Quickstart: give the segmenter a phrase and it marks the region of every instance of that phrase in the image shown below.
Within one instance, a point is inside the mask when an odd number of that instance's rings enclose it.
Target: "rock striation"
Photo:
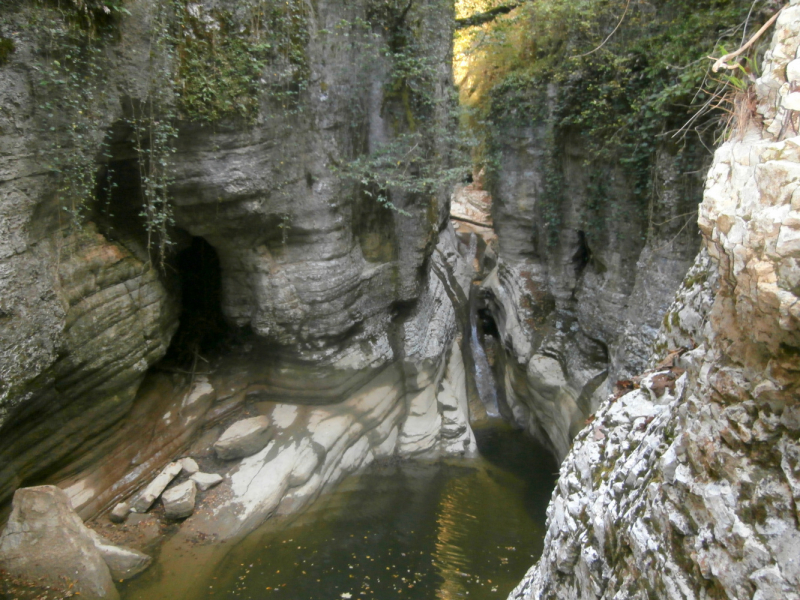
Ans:
[[[156,0],[129,0],[124,13],[111,19],[115,34],[98,44],[103,63],[101,80],[85,79],[86,88],[99,89],[83,138],[96,162],[87,175],[99,191],[97,204],[85,206],[83,223],[66,222],[54,175],[45,170],[52,135],[38,128],[45,118],[65,118],[54,127],[70,128],[69,115],[45,115],[35,94],[37,73],[53,67],[31,22],[38,18],[63,18],[48,8],[14,2],[0,26],[0,35],[14,35],[15,50],[0,70],[2,149],[0,153],[0,278],[3,287],[0,321],[0,506],[20,487],[42,480],[59,484],[81,518],[96,518],[110,509],[113,521],[146,523],[148,531],[158,531],[160,496],[168,516],[182,520],[174,543],[223,540],[243,536],[272,515],[295,511],[346,475],[378,459],[398,456],[433,457],[477,451],[469,420],[470,369],[463,330],[475,256],[448,225],[448,190],[439,185],[425,191],[376,190],[341,174],[352,161],[372,156],[415,127],[422,111],[429,111],[420,143],[439,145],[436,129],[449,123],[452,6],[434,0],[378,7],[371,0],[302,3],[302,31],[291,39],[304,68],[292,74],[291,107],[279,106],[267,72],[253,100],[258,109],[253,119],[222,119],[211,125],[178,116],[174,151],[167,156],[175,249],[161,268],[147,226],[141,221],[144,171],[153,165],[137,146],[134,114],[152,98],[151,42],[163,3]],[[185,326],[193,293],[217,289],[224,350],[210,356],[197,345],[180,347],[179,321]],[[387,47],[406,34],[421,64],[434,65],[421,81],[405,82],[414,102],[404,102]],[[197,2],[186,7],[201,36],[215,32],[224,13],[237,18],[241,2]],[[219,461],[213,446],[235,422],[267,422],[248,443]],[[218,271],[198,269],[199,287],[191,290],[181,274],[181,260],[199,247],[217,260]],[[168,352],[193,356],[191,364],[159,362]],[[401,214],[375,201],[376,192],[388,195]],[[416,97],[423,85],[430,94],[423,103]]]
[[[178,118],[175,151],[168,157],[177,255],[191,248],[190,238],[201,238],[219,261],[220,312],[249,370],[234,386],[226,373],[211,386],[208,373],[168,377],[149,370],[164,356],[177,329],[182,302],[176,261],[157,269],[141,211],[143,156],[137,153],[130,112],[147,101],[152,65],[146,62],[160,1],[130,0],[125,15],[114,19],[115,34],[99,46],[104,62],[102,81],[85,82],[100,89],[84,139],[98,160],[90,177],[100,188],[111,176],[115,185],[100,204],[86,207],[83,226],[66,221],[52,174],[45,169],[52,135],[39,129],[47,117],[34,94],[41,69],[51,69],[31,20],[49,18],[48,8],[13,2],[0,33],[14,37],[15,50],[0,71],[2,150],[0,154],[0,276],[3,288],[0,322],[0,501],[6,503],[15,489],[35,481],[62,482],[80,514],[88,518],[129,496],[209,430],[255,402],[331,406],[351,398],[388,368],[401,373],[399,394],[413,415],[398,436],[402,453],[421,454],[441,447],[442,414],[436,399],[456,332],[451,300],[431,267],[434,248],[446,237],[454,257],[460,252],[447,229],[447,189],[418,193],[395,188],[387,192],[404,215],[380,205],[366,194],[361,183],[340,175],[343,165],[376,152],[402,135],[427,104],[414,102],[411,111],[392,94],[392,66],[382,48],[403,31],[412,36],[420,60],[435,66],[430,74],[431,128],[425,143],[438,144],[432,129],[446,122],[452,80],[450,70],[452,7],[435,1],[415,2],[389,27],[365,25],[387,17],[370,2],[330,0],[303,7],[301,43],[305,78],[296,111],[278,107],[267,82],[254,100],[259,108],[253,121],[226,119],[212,125]],[[454,452],[474,447],[465,416],[456,414],[462,395],[448,395],[448,438]],[[236,14],[237,3],[203,2],[192,4],[192,15],[211,30],[227,9]]]
[[[779,17],[761,77],[756,82],[758,117],[718,149],[708,177],[699,219],[704,245],[663,321],[649,373],[639,379],[639,389],[609,398],[578,437],[561,467],[559,482],[550,504],[544,554],[509,598],[729,598],[794,599],[800,597],[798,478],[800,435],[798,382],[800,337],[800,293],[797,264],[800,257],[797,189],[800,178],[800,143],[796,137],[798,116],[792,108],[790,93],[797,83],[800,40],[800,6],[792,1]]]
[[[485,184],[492,197],[492,217],[498,241],[498,265],[482,286],[482,302],[496,323],[503,352],[499,362],[499,380],[513,419],[548,447],[559,461],[566,455],[572,439],[618,380],[629,378],[646,367],[650,350],[672,297],[698,252],[700,239],[692,220],[702,194],[702,177],[679,173],[677,150],[664,143],[656,150],[653,189],[648,206],[633,193],[636,185],[624,168],[613,161],[593,167],[603,172],[604,202],[592,195],[598,187],[586,166],[590,160],[597,161],[578,134],[565,133],[556,140],[543,114],[554,111],[554,90],[548,88],[537,114],[524,123],[510,115],[490,125],[496,149],[496,168]],[[561,181],[557,200],[549,196],[553,177]],[[558,147],[556,164],[547,157]]]

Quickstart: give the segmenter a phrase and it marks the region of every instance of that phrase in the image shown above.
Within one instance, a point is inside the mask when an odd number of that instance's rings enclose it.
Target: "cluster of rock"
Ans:
[[[157,499],[161,498],[165,515],[169,519],[183,519],[191,515],[195,508],[197,491],[205,492],[223,481],[223,477],[216,473],[202,473],[194,458],[186,457],[169,464],[140,492],[132,502],[123,502],[116,505],[110,513],[110,519],[114,522],[124,522],[130,512],[145,513],[153,506]],[[237,421],[228,427],[214,444],[213,448],[219,458],[223,460],[239,459],[255,454],[264,448],[271,439],[270,419],[262,415]],[[186,476],[185,481],[168,488],[178,475]]]
[[[685,600],[707,598],[756,598],[760,600],[795,600],[800,597],[800,403],[800,201],[800,116],[793,109],[791,94],[800,82],[800,7],[794,0],[781,13],[761,77],[756,81],[759,119],[753,119],[739,137],[721,145],[710,171],[699,220],[705,245],[663,321],[653,362],[661,365],[639,381],[639,389],[610,398],[578,437],[562,465],[559,482],[550,504],[544,554],[509,598],[665,598]]]
[[[200,471],[196,461],[187,457],[166,466],[157,477],[140,492],[132,503],[124,502],[117,504],[110,513],[110,519],[114,522],[124,522],[129,512],[146,513],[160,496],[162,501],[166,517],[172,519],[180,519],[188,517],[194,512],[197,490],[205,491],[219,484],[224,479],[221,475],[214,473],[204,473]],[[170,483],[180,474],[188,475],[188,479],[179,484],[167,489]]]

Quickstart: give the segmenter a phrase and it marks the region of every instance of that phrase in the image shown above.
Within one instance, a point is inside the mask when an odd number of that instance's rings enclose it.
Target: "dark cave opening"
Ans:
[[[234,330],[226,322],[221,311],[222,291],[220,260],[214,247],[202,237],[193,236],[178,227],[170,226],[165,233],[170,241],[164,262],[159,268],[161,279],[171,295],[180,299],[179,325],[165,356],[155,368],[195,368],[198,360],[202,361],[218,354],[232,341]],[[107,238],[124,246],[141,260],[155,265],[159,263],[157,231],[148,232],[144,211],[144,193],[142,183],[142,163],[131,140],[132,133],[125,124],[117,124],[110,134],[111,159],[98,175],[96,187],[97,202],[92,215],[100,230]]]
[[[572,263],[575,270],[575,273],[578,277],[592,260],[592,253],[587,241],[587,237],[584,231],[578,230],[577,232],[577,240],[578,246],[572,258]]]
[[[170,261],[176,273],[181,297],[181,311],[179,325],[165,357],[162,362],[162,366],[185,367],[195,365],[198,360],[207,360],[221,351],[231,341],[232,329],[225,320],[221,308],[222,296],[221,267],[218,255],[214,247],[201,237],[193,236],[190,240]]]
[[[483,349],[494,379],[498,409],[501,416],[510,423],[514,423],[513,414],[507,404],[504,373],[505,367],[505,357],[500,332],[490,308],[486,306],[477,310],[476,317],[476,322],[478,337]]]

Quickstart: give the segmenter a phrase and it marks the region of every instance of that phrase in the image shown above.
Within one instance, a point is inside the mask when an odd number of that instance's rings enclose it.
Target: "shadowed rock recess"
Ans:
[[[676,599],[719,598],[798,599],[800,587],[800,512],[800,419],[798,372],[800,368],[800,300],[798,296],[800,146],[797,139],[798,115],[789,106],[800,75],[800,7],[793,3],[782,12],[756,88],[761,123],[754,119],[740,135],[718,148],[709,173],[699,219],[704,245],[665,317],[648,373],[641,378],[641,388],[603,403],[591,424],[579,434],[563,463],[549,511],[544,555],[509,598],[665,598]]]

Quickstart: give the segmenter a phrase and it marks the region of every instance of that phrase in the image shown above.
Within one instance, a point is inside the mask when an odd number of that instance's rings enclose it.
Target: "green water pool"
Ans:
[[[269,523],[234,546],[203,560],[163,560],[124,591],[125,600],[156,600],[167,598],[194,600],[218,598],[312,600],[408,598],[418,600],[469,598],[480,599],[505,598],[542,551],[545,511],[555,480],[556,464],[543,448],[499,421],[475,430],[481,457],[431,462],[403,461],[377,465],[349,478],[318,500],[302,516],[279,523]]]

